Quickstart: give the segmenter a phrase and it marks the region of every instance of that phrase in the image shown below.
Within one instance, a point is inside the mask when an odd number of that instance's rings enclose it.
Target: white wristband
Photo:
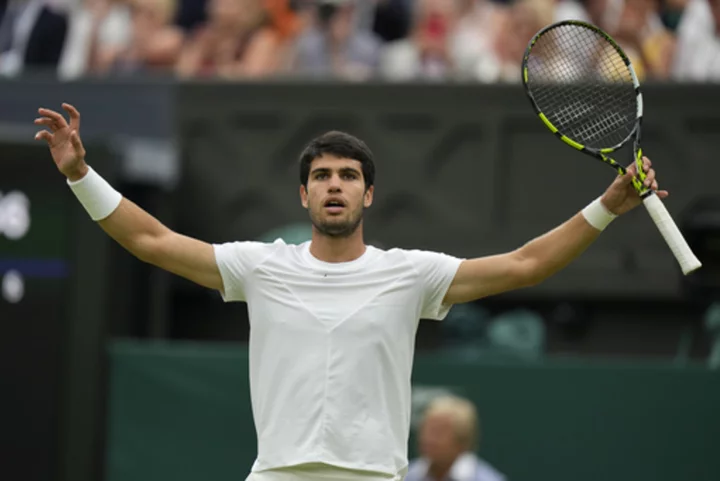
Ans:
[[[118,206],[122,199],[122,195],[117,191],[104,179],[96,172],[92,168],[88,166],[88,173],[81,179],[73,182],[68,179],[67,182],[73,192],[85,209],[89,214],[93,221],[99,221],[109,216]]]
[[[602,204],[600,196],[583,209],[582,213],[585,218],[592,226],[601,231],[602,231],[618,216],[609,210]]]

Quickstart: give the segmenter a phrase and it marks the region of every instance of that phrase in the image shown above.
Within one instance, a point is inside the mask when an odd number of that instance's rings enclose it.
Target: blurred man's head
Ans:
[[[477,442],[477,413],[473,404],[467,400],[452,396],[443,396],[436,399],[430,403],[424,415],[419,432],[419,447],[421,455],[426,458],[432,463],[448,466],[452,464],[459,455],[467,451],[473,450]]]

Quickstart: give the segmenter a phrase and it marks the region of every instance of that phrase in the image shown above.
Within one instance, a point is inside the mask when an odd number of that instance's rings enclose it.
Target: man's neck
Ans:
[[[357,259],[363,255],[367,249],[363,239],[362,231],[359,227],[353,234],[348,237],[341,238],[329,237],[313,230],[312,238],[310,248],[310,253],[319,260],[331,263],[349,262]]]

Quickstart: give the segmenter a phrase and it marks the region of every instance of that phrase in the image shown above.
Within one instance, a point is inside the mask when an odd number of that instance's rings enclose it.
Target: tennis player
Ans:
[[[443,320],[451,306],[511,290],[535,285],[562,269],[587,249],[612,220],[641,203],[631,184],[634,164],[599,197],[557,228],[508,253],[465,260],[441,253],[398,249],[382,250],[363,243],[363,213],[373,202],[375,169],[373,155],[363,141],[345,133],[329,132],[311,141],[300,156],[299,198],[313,225],[312,241],[299,245],[247,241],[211,244],[175,233],[119,193],[86,163],[86,153],[80,137],[80,114],[72,105],[62,104],[70,119],[55,111],[40,108],[35,124],[46,127],[35,138],[47,142],[54,162],[89,215],[110,236],[139,259],[221,293],[225,302],[246,301],[251,325],[249,346],[251,398],[259,451],[247,480],[252,481],[358,480],[363,481],[401,480],[407,472],[407,446],[410,426],[411,376],[416,329],[420,318]],[[648,159],[643,159],[648,185],[657,190],[655,174]]]

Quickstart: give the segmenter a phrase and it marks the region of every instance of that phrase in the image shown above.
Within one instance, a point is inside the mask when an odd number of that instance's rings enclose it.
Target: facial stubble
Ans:
[[[363,215],[364,207],[361,205],[356,211],[351,214],[350,218],[345,221],[341,222],[336,221],[332,222],[327,222],[315,215],[312,209],[310,209],[310,218],[313,225],[318,232],[325,236],[333,238],[345,238],[350,236],[355,233],[363,219]]]

